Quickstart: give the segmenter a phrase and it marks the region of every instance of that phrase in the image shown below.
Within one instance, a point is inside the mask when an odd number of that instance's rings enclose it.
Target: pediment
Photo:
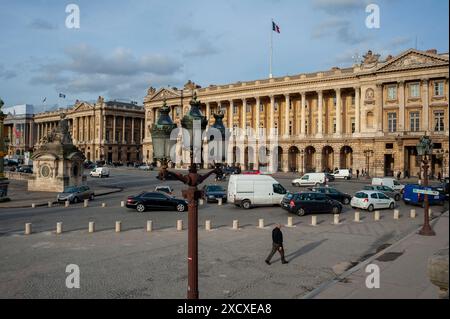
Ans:
[[[85,111],[89,111],[94,109],[94,106],[86,102],[82,102],[76,105],[75,105],[72,111],[72,113],[80,112]]]
[[[179,93],[171,89],[163,88],[159,90],[156,93],[149,97],[148,101],[156,101],[160,100],[176,98],[180,98],[181,96]]]
[[[436,54],[411,49],[402,54],[379,67],[375,72],[397,71],[417,68],[421,68],[437,66],[443,66],[448,65],[449,61],[448,58],[440,56]]]

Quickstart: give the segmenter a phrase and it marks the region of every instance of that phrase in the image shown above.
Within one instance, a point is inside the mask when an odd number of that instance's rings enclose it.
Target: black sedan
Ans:
[[[315,187],[310,189],[312,190],[310,191],[317,192],[324,194],[331,199],[338,201],[344,205],[348,205],[353,197],[349,194],[340,192],[340,191],[334,188],[330,187]]]
[[[324,194],[316,192],[301,192],[303,193],[290,194],[292,193],[287,194],[283,199],[281,205],[282,208],[292,213],[302,216],[306,214],[319,213],[327,213],[340,214],[342,211],[342,204],[335,200],[329,198]]]
[[[142,214],[146,209],[153,210],[175,210],[179,212],[183,212],[187,210],[187,206],[188,204],[186,200],[176,198],[167,194],[160,192],[142,192],[141,194],[134,196],[128,196],[126,206],[128,208],[135,209]]]
[[[208,202],[217,202],[219,198],[222,198],[223,203],[225,203],[227,199],[227,193],[225,189],[221,186],[217,185],[207,185],[203,187],[204,196],[203,196],[207,203]]]

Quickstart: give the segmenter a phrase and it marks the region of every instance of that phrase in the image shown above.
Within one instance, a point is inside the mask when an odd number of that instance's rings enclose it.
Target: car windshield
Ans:
[[[225,189],[220,186],[210,186],[206,189],[208,189],[208,191],[225,191],[223,190]]]
[[[67,187],[65,188],[64,189],[64,193],[74,193],[78,191],[78,188],[74,187]]]
[[[361,192],[357,193],[355,195],[356,198],[368,198],[368,194]]]

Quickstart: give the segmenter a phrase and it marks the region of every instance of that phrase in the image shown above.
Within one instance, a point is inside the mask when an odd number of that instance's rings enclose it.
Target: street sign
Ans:
[[[438,191],[426,190],[418,189],[414,189],[413,192],[419,194],[425,194],[433,196],[438,196],[439,194],[439,192]]]

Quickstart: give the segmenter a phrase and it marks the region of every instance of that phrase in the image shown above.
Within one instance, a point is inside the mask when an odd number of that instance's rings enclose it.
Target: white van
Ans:
[[[105,177],[109,177],[110,173],[109,168],[105,167],[96,167],[98,168],[94,168],[90,173],[90,176],[93,177],[101,177],[99,178]]]
[[[306,173],[308,174],[304,174],[301,178],[293,180],[292,183],[293,186],[298,186],[296,187],[305,186],[320,186],[318,185],[323,184],[328,180],[325,173]]]
[[[332,174],[335,178],[336,179],[343,179],[350,180],[352,178],[352,174],[349,169],[338,169]]]
[[[376,185],[387,186],[397,191],[402,192],[405,186],[398,182],[395,178],[389,177],[386,177],[382,178],[373,178],[372,181],[372,185]]]
[[[287,193],[287,190],[277,181],[273,177],[265,175],[230,175],[229,179],[227,197],[227,201],[248,210],[253,206],[265,206],[280,205],[283,198]]]

